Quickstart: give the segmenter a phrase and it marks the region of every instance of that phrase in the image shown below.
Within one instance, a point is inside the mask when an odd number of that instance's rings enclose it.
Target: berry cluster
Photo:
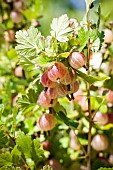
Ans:
[[[77,79],[77,77],[76,70],[73,69],[78,69],[84,66],[86,61],[86,58],[83,53],[79,52],[72,52],[69,57],[68,59],[68,63],[72,67],[68,69],[62,62],[56,62],[45,71],[42,75],[40,80],[42,84],[44,87],[44,91],[41,92],[39,96],[38,102],[45,108],[48,108],[53,107],[56,105],[58,96],[59,97],[67,97],[69,100],[70,101],[74,99],[73,93],[77,92],[79,88],[79,83]],[[39,125],[42,130],[48,129],[48,130],[52,129],[44,128],[42,128],[43,121],[39,121]]]

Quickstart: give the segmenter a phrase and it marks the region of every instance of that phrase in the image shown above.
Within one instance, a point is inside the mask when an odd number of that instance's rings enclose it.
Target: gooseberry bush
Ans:
[[[7,110],[5,109],[3,104],[0,105],[1,126],[0,137],[1,135],[0,169],[16,169],[47,170],[71,170],[75,169],[86,170],[112,170],[113,160],[113,151],[111,150],[113,143],[112,139],[113,137],[113,89],[112,85],[113,81],[113,57],[113,22],[107,23],[106,18],[102,18],[100,4],[97,10],[97,20],[94,22],[90,17],[90,12],[94,6],[93,0],[86,0],[86,13],[81,23],[74,18],[70,18],[65,14],[53,19],[50,28],[50,35],[44,37],[37,27],[31,26],[27,29],[22,29],[16,32],[16,41],[17,43],[15,49],[18,55],[19,65],[15,70],[15,75],[21,78],[23,75],[22,69],[28,74],[28,80],[25,84],[25,90],[23,89],[13,101],[13,112],[11,120],[5,122],[4,115]],[[15,16],[14,11],[10,16]]]

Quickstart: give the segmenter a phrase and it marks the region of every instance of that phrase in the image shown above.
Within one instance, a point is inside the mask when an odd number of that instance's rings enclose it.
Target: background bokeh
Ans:
[[[43,34],[48,35],[50,28],[50,24],[52,20],[52,18],[60,16],[62,14],[63,14],[67,13],[70,18],[73,17],[79,19],[77,20],[81,20],[83,17],[85,13],[85,0],[47,0],[43,0],[43,16],[40,20],[41,25],[44,27],[40,28],[43,33]],[[94,14],[94,10],[97,9],[99,2],[101,5],[101,7],[102,15],[106,16],[109,15],[108,21],[109,20],[113,20],[113,1],[111,0],[96,0],[95,2],[95,6],[96,6],[92,11],[93,19],[96,18],[96,15]]]

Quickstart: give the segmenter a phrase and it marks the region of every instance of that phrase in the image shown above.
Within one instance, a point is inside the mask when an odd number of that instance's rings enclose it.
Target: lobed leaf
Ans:
[[[39,73],[41,71],[37,68],[39,67],[36,67],[34,60],[30,60],[28,57],[24,56],[19,56],[19,60],[20,64],[24,67],[23,68],[29,72],[30,72],[30,75],[33,76]]]
[[[16,38],[17,46],[15,48],[18,54],[22,56],[34,56],[40,52],[43,48],[43,42],[41,33],[38,30],[38,29],[32,26],[26,31],[27,30],[20,31],[22,30],[17,31],[15,36]]]
[[[51,33],[51,36],[55,38],[60,42],[65,42],[69,40],[68,37],[70,35],[71,35],[72,30],[69,26],[69,22],[67,14],[65,14],[63,15],[58,18],[54,18],[52,21],[51,25],[51,29],[52,29],[50,33]]]
[[[21,153],[18,148],[17,145],[15,145],[11,153],[12,158],[12,162],[15,164],[18,164],[19,159],[21,155]]]
[[[81,52],[88,42],[89,36],[89,32],[83,28],[81,28],[78,32],[78,40],[80,44],[80,48],[78,50]]]
[[[2,132],[0,132],[0,149],[5,148],[8,141],[8,139],[6,135]]]
[[[31,144],[32,140],[31,142],[31,137],[27,135],[26,136],[23,132],[19,132],[19,133],[16,139],[16,143],[19,147],[19,150],[23,152],[26,158],[27,160],[27,158],[31,158]]]
[[[0,168],[3,168],[8,166],[12,166],[13,163],[12,162],[11,154],[8,152],[6,153],[0,154]]]

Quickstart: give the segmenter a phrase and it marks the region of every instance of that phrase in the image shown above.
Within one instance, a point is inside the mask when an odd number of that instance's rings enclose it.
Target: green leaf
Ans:
[[[7,52],[7,55],[10,60],[15,59],[17,59],[17,55],[18,56],[15,50],[15,49],[12,48],[12,49]]]
[[[71,128],[76,129],[78,126],[78,122],[70,119],[61,111],[57,112],[57,113],[59,117],[65,124]]]
[[[11,154],[10,153],[6,153],[4,154],[0,154],[0,168],[7,167],[8,166],[12,166],[13,163],[12,162]]]
[[[103,32],[99,32],[95,31],[95,37],[93,37],[93,41],[91,46],[91,50],[94,52],[97,52],[101,49],[102,45],[103,41],[104,43],[104,32],[102,31]],[[91,37],[92,39],[92,36]]]
[[[37,66],[42,67],[48,67],[51,63],[52,65],[52,61],[50,60],[51,59],[46,56],[42,54],[43,55],[41,55],[35,59],[35,61],[37,65]]]
[[[71,28],[69,26],[69,22],[67,14],[65,14],[63,15],[58,18],[54,18],[52,21],[51,26],[52,31],[51,29],[51,36],[55,38],[60,42],[65,42],[69,40],[68,38],[69,34],[70,36],[72,31]]]
[[[41,39],[43,39],[40,32],[39,33],[38,29],[32,26],[26,31],[27,30],[21,31],[22,30],[17,31],[15,36],[16,38],[17,46],[15,48],[18,54],[24,56],[33,56],[33,57],[37,55],[35,54],[38,54],[43,48],[43,42],[42,44],[43,40]]]
[[[8,139],[6,135],[4,133],[0,132],[0,149],[7,147],[6,145],[8,141]]]
[[[19,56],[19,61],[20,63],[26,71],[30,72],[30,75],[33,76],[41,72],[40,71],[40,70],[36,65],[35,61],[28,58],[29,57],[23,56]]]
[[[25,156],[26,160],[28,158],[31,158],[31,142],[32,144],[31,137],[29,135],[25,135],[23,132],[19,132],[17,138],[16,139],[16,143],[19,147],[19,150],[22,151]]]
[[[113,74],[112,76],[111,74],[110,79],[106,80],[104,83],[104,87],[109,89],[113,91]]]
[[[0,104],[0,119],[2,115],[2,114],[4,111],[4,105],[2,104]]]
[[[18,164],[19,159],[21,155],[21,153],[18,148],[17,145],[15,145],[11,153],[12,158],[12,162],[15,164]]]
[[[27,95],[22,95],[22,97],[18,98],[17,102],[18,104],[18,106],[19,104],[21,108],[24,113],[24,114],[29,112],[33,110],[37,104],[38,97],[40,93],[43,89],[43,86],[37,82],[38,86],[38,88],[36,92],[34,89],[29,89],[27,93],[25,94]]]
[[[66,109],[61,105],[60,104],[58,101],[57,103],[54,107],[53,110],[54,108],[55,112],[57,112],[61,111],[66,114]]]
[[[98,11],[97,12],[98,16],[97,27],[98,29],[100,24],[101,11],[101,7],[99,3]]]
[[[38,18],[42,16],[43,12],[42,14],[43,11],[42,0],[37,0],[39,1],[34,1],[29,7],[29,8],[24,9],[22,12],[25,16],[27,19],[28,20],[32,21],[34,18]]]
[[[39,165],[39,163],[42,159],[44,162],[45,157],[44,156],[44,150],[43,150],[41,145],[40,142],[39,138],[37,138],[33,140],[32,145],[32,157],[35,163],[35,165]]]
[[[32,149],[32,141],[30,136],[29,135],[25,135],[23,132],[19,132],[19,133],[16,139],[16,144],[18,145],[18,149],[23,152],[24,156],[25,154],[26,161],[29,166],[31,169],[32,170],[33,170],[35,165],[34,164],[34,160],[33,162],[31,153]]]
[[[80,46],[80,48],[78,50],[81,52],[88,42],[89,36],[89,32],[83,28],[82,27],[79,31],[78,29],[78,38],[77,38],[79,42]]]
[[[105,168],[102,167],[97,170],[113,170],[113,168],[107,168],[103,167]]]
[[[71,52],[66,52],[59,54],[58,57],[64,58],[68,58],[68,57],[70,53]]]
[[[107,76],[101,77],[97,76],[99,77],[93,76],[91,76],[84,73],[79,70],[76,70],[78,76],[82,78],[90,84],[94,84],[92,83],[99,81],[104,81],[109,79],[111,78]]]
[[[38,158],[39,160],[39,158],[43,158],[44,154],[44,152],[40,144],[40,142],[38,138],[37,138],[33,140],[33,144],[36,155]]]

